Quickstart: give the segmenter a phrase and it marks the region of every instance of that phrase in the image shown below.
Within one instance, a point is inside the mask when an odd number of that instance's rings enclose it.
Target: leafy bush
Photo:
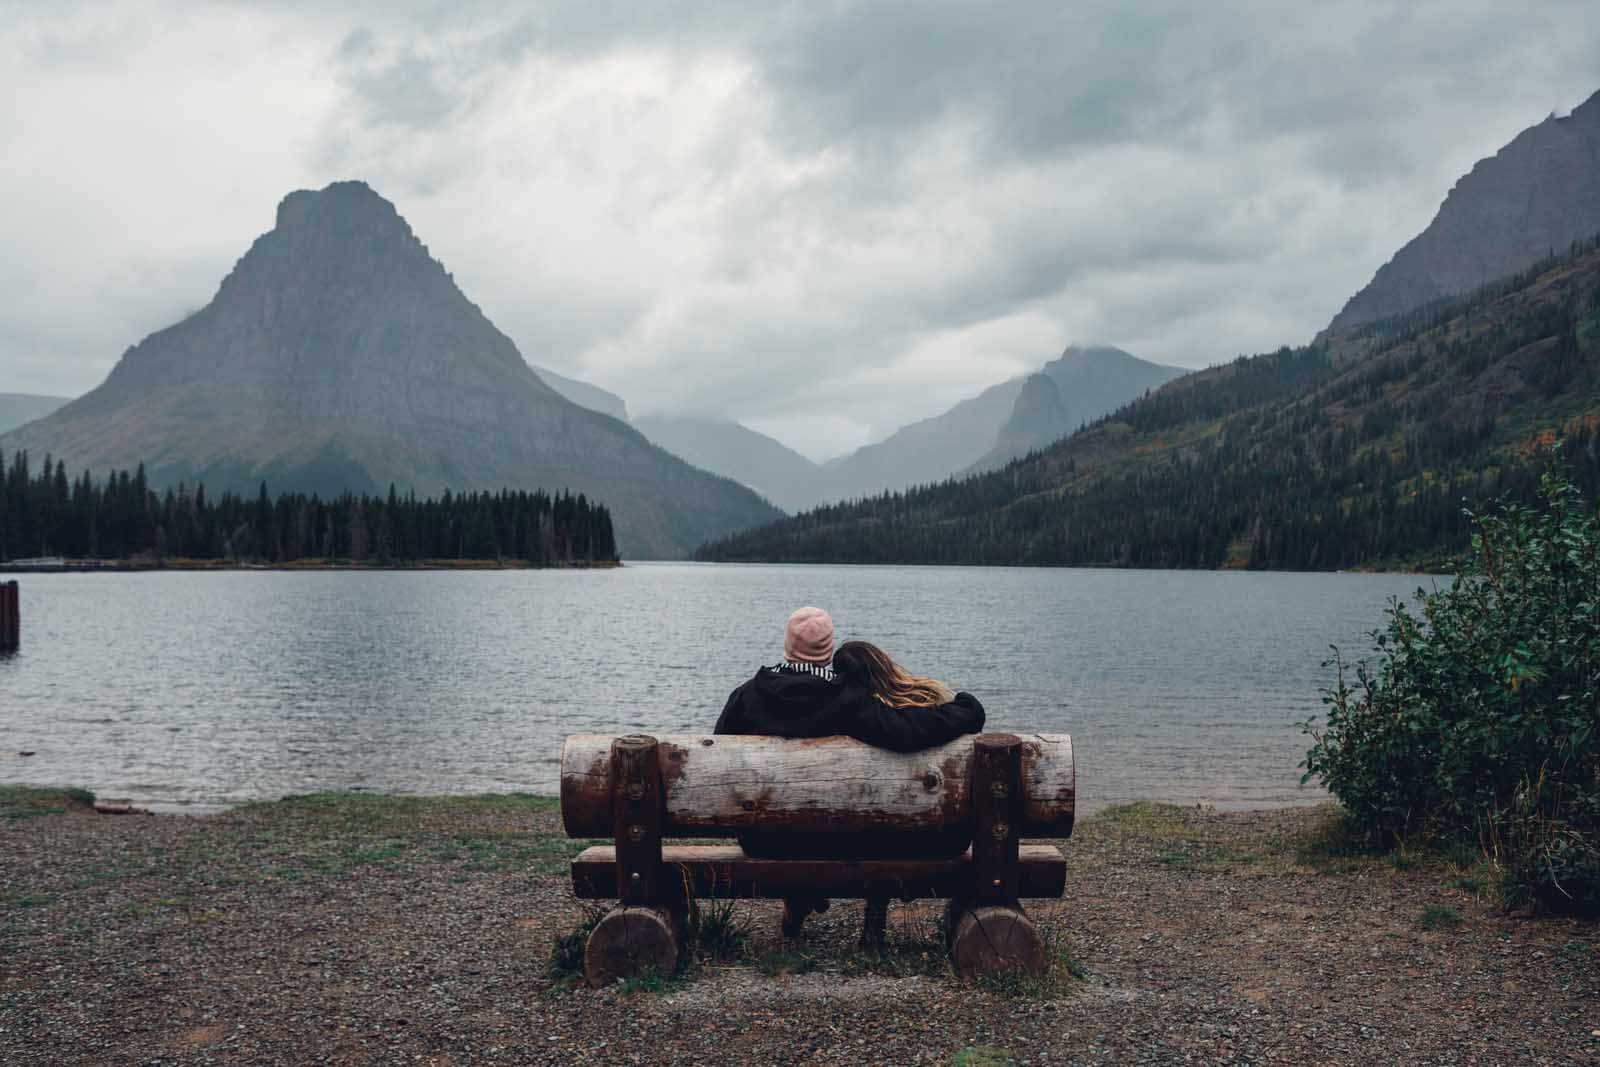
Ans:
[[[1303,766],[1342,802],[1353,822],[1375,844],[1389,847],[1413,835],[1449,841],[1477,840],[1492,851],[1501,867],[1508,906],[1536,901],[1590,910],[1600,907],[1600,518],[1561,470],[1544,475],[1534,507],[1503,500],[1473,520],[1472,549],[1461,573],[1445,591],[1417,592],[1417,610],[1391,601],[1386,627],[1373,633],[1378,665],[1348,665],[1335,650],[1336,681],[1324,694],[1326,717],[1320,728],[1307,724],[1314,739]]]

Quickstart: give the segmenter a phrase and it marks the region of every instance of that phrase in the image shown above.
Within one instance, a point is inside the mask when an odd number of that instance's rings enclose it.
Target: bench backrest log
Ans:
[[[1013,846],[1018,837],[1068,837],[1072,831],[1075,803],[1075,770],[1071,738],[1065,734],[981,735],[1018,742],[1020,797],[1009,797],[976,762],[977,739],[970,735],[939,748],[898,754],[847,738],[783,739],[769,737],[669,735],[655,738],[661,802],[649,815],[660,819],[660,837],[731,836],[754,830],[822,834],[877,830],[932,832],[969,830],[999,804],[1019,825],[1010,828]],[[565,742],[561,771],[561,806],[565,831],[572,837],[610,837],[618,824],[615,803],[629,800],[614,794],[613,735],[574,735]],[[979,777],[989,781],[977,798]]]

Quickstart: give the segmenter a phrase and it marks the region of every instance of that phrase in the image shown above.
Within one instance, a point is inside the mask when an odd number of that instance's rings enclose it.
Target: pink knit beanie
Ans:
[[[793,612],[787,622],[784,644],[785,657],[788,661],[827,664],[833,657],[834,631],[832,619],[826,611],[816,607],[806,606]]]

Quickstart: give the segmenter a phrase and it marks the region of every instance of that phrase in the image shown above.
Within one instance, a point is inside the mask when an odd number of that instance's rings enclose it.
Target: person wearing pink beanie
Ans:
[[[788,618],[785,631],[784,646],[785,661],[793,663],[806,663],[826,665],[832,661],[834,642],[834,628],[831,616],[821,608],[808,606],[797,609]]]
[[[878,747],[906,753],[945,744],[964,734],[982,731],[986,715],[980,702],[969,693],[957,693],[949,702],[930,707],[891,706],[873,695],[867,687],[838,678],[833,670],[834,626],[828,611],[809,605],[791,612],[784,627],[782,662],[763,668],[731,693],[715,726],[715,734],[756,735],[803,738],[845,735]],[[808,898],[785,901],[783,928],[785,936],[795,936],[808,912],[826,910],[826,900]],[[773,854],[774,841],[779,852],[806,844],[746,833],[739,838],[749,854]]]

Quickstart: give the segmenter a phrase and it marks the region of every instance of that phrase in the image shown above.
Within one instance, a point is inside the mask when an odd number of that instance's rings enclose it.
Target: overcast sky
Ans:
[[[816,457],[842,452],[1055,356],[1066,343],[1111,343],[1158,362],[1193,367],[1309,339],[1399,246],[1424,227],[1457,177],[1520,131],[1600,90],[1600,3],[1573,2],[1239,3],[759,3],[534,5],[518,3],[50,4],[0,3],[0,392],[76,395],[97,385],[127,346],[208,301],[288,191],[359,177],[385,195],[526,358],[620,392],[634,411],[734,416]]]

